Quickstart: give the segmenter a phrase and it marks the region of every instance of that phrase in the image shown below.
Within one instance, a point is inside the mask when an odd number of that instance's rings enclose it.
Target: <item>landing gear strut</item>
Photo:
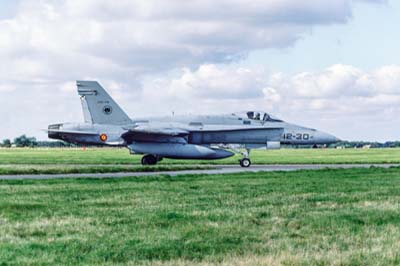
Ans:
[[[160,160],[157,156],[151,155],[146,155],[142,157],[141,164],[144,165],[156,165],[159,160],[160,162]]]
[[[246,147],[245,152],[240,153],[245,157],[239,161],[241,166],[242,167],[247,168],[251,166],[251,160],[249,158],[250,153],[250,149],[247,148]]]
[[[247,168],[251,166],[251,161],[249,157],[250,153],[250,149],[245,146],[245,151],[242,151],[237,148],[234,146],[230,146],[230,149],[237,153],[241,153],[239,154],[243,155],[243,158],[239,160],[241,168],[242,167]]]

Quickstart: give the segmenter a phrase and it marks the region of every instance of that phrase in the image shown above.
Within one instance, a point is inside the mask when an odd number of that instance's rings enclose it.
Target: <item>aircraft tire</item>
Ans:
[[[144,165],[153,165],[157,164],[158,160],[157,160],[156,156],[150,155],[146,155],[142,157],[141,164]]]
[[[244,158],[240,160],[240,163],[241,167],[247,168],[251,166],[251,162],[250,159],[246,158]]]

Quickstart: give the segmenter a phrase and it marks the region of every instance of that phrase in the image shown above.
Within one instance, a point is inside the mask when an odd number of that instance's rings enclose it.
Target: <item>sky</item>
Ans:
[[[384,141],[400,139],[400,37],[397,30],[400,23],[400,2],[393,0],[255,0],[250,2],[245,0],[192,0],[188,1],[124,0],[117,1],[95,0],[0,0],[0,112],[0,140],[26,134],[45,140],[47,135],[42,131],[48,124],[71,121],[82,122],[83,118],[75,81],[85,79],[99,81],[121,105],[132,118],[139,117],[175,114],[218,114],[249,110],[264,110],[286,121],[326,131],[346,140]]]

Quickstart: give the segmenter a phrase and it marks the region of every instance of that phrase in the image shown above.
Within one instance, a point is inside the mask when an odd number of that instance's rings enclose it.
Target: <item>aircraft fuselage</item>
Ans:
[[[249,120],[228,115],[226,116],[198,116],[194,118],[186,117],[168,117],[133,120],[132,124],[122,125],[106,125],[82,123],[69,123],[53,125],[49,127],[79,132],[92,132],[97,134],[92,135],[60,133],[53,133],[49,132],[49,138],[58,139],[70,142],[91,145],[107,145],[124,146],[124,141],[121,137],[122,133],[128,129],[140,125],[144,125],[153,128],[179,128],[190,132],[188,138],[181,141],[188,143],[201,145],[220,144],[263,144],[267,147],[268,142],[279,139],[280,144],[298,145],[330,144],[340,141],[334,136],[318,130],[284,122],[269,122],[251,121]],[[151,141],[151,135],[143,138],[139,140],[144,142]],[[107,135],[107,141],[101,140],[100,137],[103,134]],[[179,142],[179,139],[175,139],[174,142]],[[284,130],[277,130],[282,127]]]
[[[128,148],[131,153],[144,154],[142,165],[153,165],[163,158],[192,159],[220,159],[235,155],[232,151],[238,151],[237,146],[244,148],[246,152],[240,152],[245,156],[239,163],[244,167],[249,167],[251,163],[249,156],[249,149],[254,148],[279,149],[282,144],[302,145],[329,144],[337,142],[337,138],[329,134],[317,130],[288,123],[273,117],[264,112],[250,111],[240,114],[192,116],[175,116],[132,120],[110,96],[97,81],[77,81],[77,86],[82,105],[85,123],[75,123],[53,124],[48,127],[48,137],[54,139],[58,139],[77,144],[92,145],[123,146]]]

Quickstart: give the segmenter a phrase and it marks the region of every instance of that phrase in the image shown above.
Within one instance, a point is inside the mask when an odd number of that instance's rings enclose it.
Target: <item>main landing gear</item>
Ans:
[[[155,165],[160,161],[162,160],[162,157],[157,156],[149,154],[150,155],[146,155],[142,157],[141,164],[144,165]]]

